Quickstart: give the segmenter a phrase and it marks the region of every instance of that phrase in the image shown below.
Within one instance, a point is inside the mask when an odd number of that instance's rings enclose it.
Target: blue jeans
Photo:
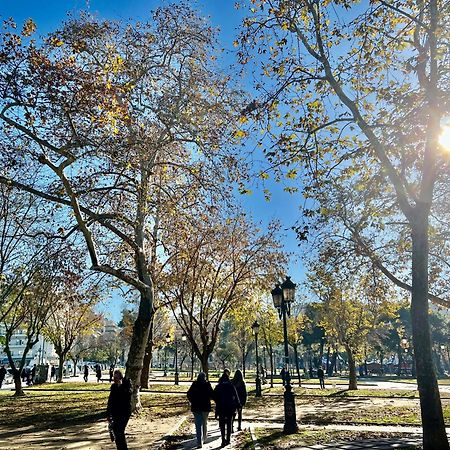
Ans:
[[[194,416],[195,425],[196,431],[197,444],[200,446],[206,439],[207,435],[207,423],[209,412],[193,412]]]

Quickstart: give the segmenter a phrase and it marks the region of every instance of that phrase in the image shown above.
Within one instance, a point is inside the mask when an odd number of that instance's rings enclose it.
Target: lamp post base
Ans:
[[[292,434],[298,432],[298,427],[296,419],[295,395],[292,391],[292,387],[290,385],[286,385],[284,396],[284,407],[285,419],[284,426],[283,430],[284,434]]]

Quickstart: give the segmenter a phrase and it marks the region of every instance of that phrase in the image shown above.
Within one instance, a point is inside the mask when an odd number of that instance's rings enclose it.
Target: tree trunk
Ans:
[[[271,344],[269,348],[270,364],[271,375],[270,378],[270,387],[273,388],[274,386],[273,380],[274,378],[274,356],[272,347]]]
[[[349,390],[358,390],[357,383],[356,365],[355,361],[351,348],[347,345],[345,345],[348,357],[349,375]]]
[[[243,347],[242,350],[242,371],[244,379],[245,379],[246,371],[245,363],[246,359],[246,354],[245,347]]]
[[[21,375],[21,371],[16,369],[13,369],[13,376],[15,388],[15,391],[14,396],[24,396],[25,394],[22,387]]]
[[[207,376],[208,378],[209,368],[209,364],[208,360],[209,358],[209,354],[206,352],[204,352],[201,356],[200,363],[201,361],[202,370]]]
[[[57,383],[62,383],[63,372],[64,356],[64,355],[60,354],[62,355],[58,355],[59,359],[58,364],[58,370]]]
[[[299,364],[298,359],[298,345],[294,345],[293,347],[294,351],[294,355],[296,366],[297,375],[299,384],[300,387],[301,385],[301,377]]]
[[[145,351],[147,345],[151,319],[153,313],[152,309],[153,291],[148,288],[141,293],[138,315],[134,324],[131,344],[126,365],[126,377],[130,379],[132,384],[132,395],[131,404],[133,412],[138,411],[142,408],[139,395],[141,376]]]
[[[398,351],[397,355],[398,357],[398,361],[397,376],[400,377],[401,375],[401,370],[403,363],[403,349],[400,345],[400,342],[398,346]]]
[[[423,450],[430,450],[435,449],[446,450],[450,448],[446,433],[438,385],[432,359],[432,351],[428,309],[428,213],[422,212],[422,209],[416,209],[416,214],[412,229],[412,291],[411,312],[414,353],[416,364],[417,380],[420,399],[423,433]]]
[[[154,315],[152,315],[150,322],[149,332],[143,361],[143,365],[140,382],[142,388],[149,389],[149,374],[152,360],[153,340],[153,333]]]
[[[74,364],[73,373],[73,377],[76,377],[76,372],[77,364],[79,360],[80,359],[73,359]]]

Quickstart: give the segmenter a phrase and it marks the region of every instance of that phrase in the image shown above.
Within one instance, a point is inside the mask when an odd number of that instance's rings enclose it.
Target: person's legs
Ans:
[[[203,434],[203,441],[206,441],[207,436],[208,424],[207,426],[209,412],[202,412],[202,424],[203,430],[202,428]]]
[[[226,441],[225,436],[225,427],[226,419],[223,415],[219,415],[219,426],[221,434],[222,442],[222,446],[225,445]]]
[[[228,414],[228,415],[226,418],[226,443],[228,444],[230,443],[231,433],[232,420],[233,416],[232,414]]]
[[[242,408],[238,408],[237,412],[238,418],[238,426],[237,430],[240,431],[241,431],[242,415]]]
[[[196,432],[197,445],[200,446],[202,445],[202,428],[203,416],[201,412],[193,412]]]
[[[113,426],[112,426],[114,433],[117,450],[128,450],[125,434],[125,429],[127,425],[129,419],[127,418],[122,418],[114,420],[113,421]]]

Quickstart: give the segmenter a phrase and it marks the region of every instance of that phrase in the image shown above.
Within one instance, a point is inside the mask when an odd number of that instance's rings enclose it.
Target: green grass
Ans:
[[[369,439],[384,438],[404,437],[404,434],[386,433],[381,434],[376,432],[358,431],[324,430],[317,430],[299,431],[298,433],[290,435],[284,435],[280,429],[263,429],[257,428],[255,432],[258,443],[261,448],[273,450],[289,449],[294,447],[309,446],[320,444],[326,444],[338,441],[357,441]],[[247,442],[242,448],[249,450],[254,448],[252,443]],[[404,450],[415,449],[420,447],[403,446],[405,447],[396,447]]]
[[[31,390],[25,390],[26,395],[19,397],[13,397],[10,391],[0,391],[0,428],[12,430],[22,427],[33,426],[36,431],[67,426],[68,423],[74,424],[79,423],[91,423],[106,417],[106,407],[109,394],[108,390],[101,390],[101,384],[64,383],[49,385],[52,387],[58,386],[57,390],[50,390],[48,385],[42,385],[39,389]],[[143,407],[142,414],[155,419],[176,416],[187,413],[189,409],[187,400],[177,395],[163,395],[142,394],[141,399]],[[79,388],[79,384],[86,386],[97,387],[93,390],[75,392],[67,389]]]

